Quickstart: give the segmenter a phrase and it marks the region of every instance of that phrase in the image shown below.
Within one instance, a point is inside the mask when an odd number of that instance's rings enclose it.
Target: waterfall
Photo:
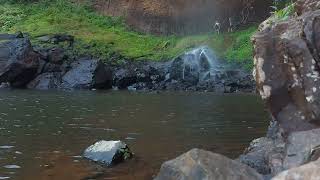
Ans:
[[[219,63],[215,54],[209,47],[205,46],[202,46],[187,52],[180,57],[182,60],[182,79],[185,80],[185,78],[191,74],[193,75],[197,74],[199,77],[199,81],[205,80],[209,78],[219,69]]]

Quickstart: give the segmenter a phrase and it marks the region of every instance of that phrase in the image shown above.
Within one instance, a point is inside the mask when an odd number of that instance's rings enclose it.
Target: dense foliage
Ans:
[[[232,33],[225,33],[219,34],[211,33],[184,37],[170,36],[157,36],[136,32],[127,27],[121,18],[107,17],[98,14],[87,5],[79,4],[66,0],[41,0],[33,3],[21,0],[12,0],[9,2],[6,0],[0,0],[0,32],[15,32],[20,31],[29,33],[34,43],[38,43],[36,37],[43,35],[57,33],[67,33],[76,37],[76,41],[75,46],[78,54],[91,54],[107,60],[116,55],[125,59],[138,60],[152,60],[157,61],[170,59],[187,50],[202,45],[207,45],[215,49],[218,55],[223,59],[227,59],[231,62],[240,62],[249,68],[252,63],[252,46],[250,42],[250,37],[257,28],[253,27]]]

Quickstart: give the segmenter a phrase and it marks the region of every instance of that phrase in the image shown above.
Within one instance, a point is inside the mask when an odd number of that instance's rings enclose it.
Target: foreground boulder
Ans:
[[[95,59],[81,59],[74,62],[70,65],[71,67],[69,71],[62,77],[62,82],[61,87],[67,89],[89,89],[93,88],[102,89],[108,89],[112,87],[112,72],[110,68],[106,65],[100,61]]]
[[[93,161],[98,162],[104,164],[108,166],[114,165],[130,158],[134,155],[133,154],[125,143],[121,141],[99,141],[87,148],[84,152],[83,156]]]
[[[299,132],[292,133],[288,138],[286,147],[286,151],[284,159],[283,166],[285,170],[299,166],[307,163],[313,160],[317,160],[320,156],[319,151],[320,153],[320,129],[314,129],[314,130]]]
[[[290,169],[281,173],[272,179],[273,180],[318,180],[320,176],[320,160],[316,160],[318,161],[311,162],[302,166]]]
[[[0,38],[0,83],[9,82],[11,86],[19,88],[23,87],[30,81],[34,78],[38,70],[40,55],[34,52],[30,42],[28,38],[23,38],[21,34],[15,37],[12,35],[1,35]]]
[[[160,171],[158,175],[154,180],[194,180],[198,179],[217,180],[239,180],[243,179],[258,180],[263,180],[262,176],[253,169],[236,161],[227,158],[221,155],[198,149],[194,149],[186,153],[173,160],[165,162],[162,166]]]

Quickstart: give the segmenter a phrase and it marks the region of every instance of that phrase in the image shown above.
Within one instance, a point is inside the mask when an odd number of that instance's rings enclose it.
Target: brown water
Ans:
[[[13,179],[33,180],[38,179],[73,180],[94,178],[101,179],[121,179],[125,180],[136,179],[140,180],[152,178],[158,171],[162,162],[175,157],[195,147],[213,151],[233,158],[240,154],[252,139],[263,136],[267,127],[268,115],[264,112],[262,103],[257,96],[249,95],[218,95],[206,93],[163,93],[157,94],[118,92],[64,92],[18,91],[0,91],[0,179],[8,178]],[[79,157],[85,148],[99,140],[125,140],[137,157],[129,161],[111,168],[103,168]]]

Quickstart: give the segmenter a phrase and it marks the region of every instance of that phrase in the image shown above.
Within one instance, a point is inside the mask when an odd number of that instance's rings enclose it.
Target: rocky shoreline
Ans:
[[[67,43],[72,49],[74,37],[61,34],[41,36],[38,40],[55,46],[47,48],[32,45],[29,39],[26,35],[20,33],[18,34],[0,34],[0,83],[2,88],[23,88],[44,90],[51,89],[61,89],[65,90],[80,89],[116,89],[121,90],[125,89],[135,91],[206,91],[223,93],[246,92],[254,92],[255,88],[252,76],[247,72],[240,68],[230,67],[221,63],[213,67],[211,58],[218,62],[214,57],[208,57],[207,53],[210,53],[208,48],[202,47],[186,53],[172,60],[164,62],[137,61],[123,61],[115,65],[114,64],[104,63],[98,59],[89,56],[75,57],[69,57],[66,52],[66,49],[59,47],[59,43]]]

